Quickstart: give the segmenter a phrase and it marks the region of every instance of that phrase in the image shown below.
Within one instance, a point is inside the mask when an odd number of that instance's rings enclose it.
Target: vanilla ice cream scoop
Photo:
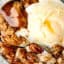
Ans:
[[[62,43],[64,39],[64,7],[63,3],[59,2],[58,2],[51,0],[45,1],[47,0],[44,1],[40,0],[40,2],[33,4],[27,7],[26,10],[28,14],[28,23],[29,37],[28,39],[31,41],[39,44],[41,45],[45,44],[43,45],[51,46],[55,44],[62,44]]]

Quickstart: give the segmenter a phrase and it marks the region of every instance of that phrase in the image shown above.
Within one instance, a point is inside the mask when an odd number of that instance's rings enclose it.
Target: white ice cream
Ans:
[[[51,46],[55,44],[62,44],[62,42],[64,38],[64,5],[60,2],[56,2],[59,0],[55,1],[51,0],[46,1],[48,0],[43,1],[45,0],[42,1],[42,0],[39,1],[41,2],[33,4],[26,8],[26,10],[28,14],[28,24],[29,36],[29,40],[42,45],[43,44],[48,45],[46,46]]]

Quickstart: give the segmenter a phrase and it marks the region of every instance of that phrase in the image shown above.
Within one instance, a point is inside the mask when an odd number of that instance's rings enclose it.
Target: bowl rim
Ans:
[[[5,6],[5,5],[11,1],[13,0],[0,0],[0,9]]]

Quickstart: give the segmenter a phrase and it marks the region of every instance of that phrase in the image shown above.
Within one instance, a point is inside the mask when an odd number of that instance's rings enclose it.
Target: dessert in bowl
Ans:
[[[0,12],[0,30],[1,34],[0,53],[8,60],[9,64],[57,64],[55,63],[59,64],[63,64],[64,62],[64,5],[61,1],[53,0],[38,0],[40,1],[36,0],[13,0],[15,1],[10,1],[3,6],[1,7]]]

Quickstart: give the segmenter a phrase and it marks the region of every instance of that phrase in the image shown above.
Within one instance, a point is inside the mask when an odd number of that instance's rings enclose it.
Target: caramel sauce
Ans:
[[[9,2],[2,7],[4,8],[2,8],[7,15],[10,16],[10,11],[12,7],[16,7],[15,8],[18,13],[18,17],[17,17],[19,21],[19,27],[18,25],[19,29],[21,27],[27,28],[27,14],[24,7],[23,6],[19,1],[13,1]],[[19,5],[19,6],[18,7],[18,5]],[[22,6],[21,7],[21,5],[22,5]]]

